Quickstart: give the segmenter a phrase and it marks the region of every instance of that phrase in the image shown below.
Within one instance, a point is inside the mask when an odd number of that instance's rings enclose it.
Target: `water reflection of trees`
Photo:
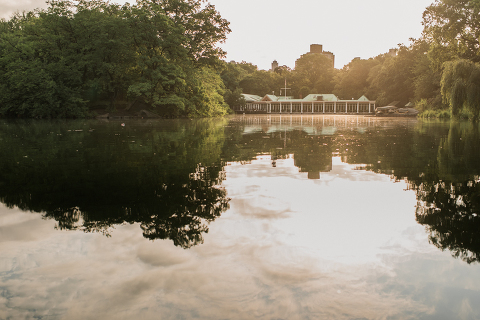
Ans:
[[[176,245],[188,248],[203,241],[203,233],[208,232],[208,224],[228,208],[228,198],[220,183],[225,178],[222,161],[249,161],[259,154],[271,154],[273,159],[282,159],[292,154],[300,172],[307,172],[309,177],[319,179],[319,172],[328,172],[332,167],[332,156],[338,156],[346,163],[359,165],[367,170],[389,175],[396,180],[405,180],[417,196],[416,220],[426,228],[432,244],[470,263],[480,261],[480,224],[478,216],[480,207],[480,154],[478,125],[455,123],[434,126],[421,122],[406,125],[402,123],[388,127],[371,126],[360,131],[346,126],[335,131],[318,128],[309,129],[261,126],[252,131],[240,122],[211,119],[194,121],[135,122],[122,127],[119,122],[101,124],[97,122],[4,122],[0,127],[0,157],[0,201],[9,206],[42,213],[45,217],[55,219],[59,229],[75,229],[108,233],[113,226],[126,223],[139,223],[145,237],[151,239],[172,239]]]
[[[450,250],[453,255],[469,263],[480,262],[480,199],[480,182],[479,178],[480,172],[480,150],[479,145],[480,139],[479,127],[470,123],[458,123],[452,122],[447,136],[442,139],[438,148],[437,159],[438,170],[434,179],[425,175],[420,183],[413,184],[417,192],[418,202],[416,216],[418,222],[426,226],[430,241],[441,250]]]
[[[419,223],[425,226],[429,234],[429,238],[432,244],[443,250],[449,249],[454,256],[460,258],[468,263],[480,261],[480,219],[478,215],[480,207],[480,183],[472,181],[468,181],[461,183],[444,182],[443,181],[435,183],[426,182],[417,187],[417,196],[418,202],[416,214],[416,218]]]
[[[293,154],[295,163],[301,172],[325,172],[331,169],[332,155],[340,156],[343,162],[360,165],[367,170],[389,175],[396,181],[405,180],[411,189],[415,190],[417,198],[416,221],[425,226],[432,244],[443,250],[450,250],[453,256],[458,257],[469,263],[480,262],[480,191],[480,135],[478,126],[467,123],[435,124],[420,122],[413,124],[400,122],[389,127],[368,127],[360,133],[350,128],[342,128],[332,135],[310,134],[298,128],[292,128],[288,131],[276,130],[267,127],[258,132],[237,137],[236,143],[251,152],[245,156],[268,152],[275,154],[271,150],[281,149],[284,154]],[[321,128],[313,131],[322,132]]]
[[[151,239],[171,239],[176,245],[188,248],[203,241],[203,233],[208,232],[208,224],[228,208],[226,192],[221,186],[224,175],[220,156],[224,141],[223,132],[223,122],[207,120],[193,121],[176,121],[128,124],[123,128],[120,123],[76,122],[59,123],[43,122],[6,122],[1,126],[0,143],[1,150],[9,150],[0,154],[0,200],[8,206],[41,213],[47,218],[56,219],[58,229],[77,229],[89,232],[94,231],[109,234],[111,226],[128,223],[139,223],[145,237]]]
[[[417,198],[416,221],[426,227],[431,243],[442,250],[449,250],[455,256],[469,263],[480,262],[480,220],[478,216],[480,208],[480,186],[479,182],[480,168],[480,138],[478,124],[452,122],[449,127],[442,125],[431,126],[427,123],[419,123],[411,129],[398,126],[371,134],[367,133],[364,137],[358,135],[355,141],[344,134],[342,146],[337,146],[341,153],[344,161],[350,163],[365,163],[368,170],[388,174],[395,180],[405,180],[411,189],[415,190]]]

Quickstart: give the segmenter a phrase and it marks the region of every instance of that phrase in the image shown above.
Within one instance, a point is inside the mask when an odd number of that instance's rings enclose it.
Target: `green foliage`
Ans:
[[[440,119],[450,119],[451,117],[451,112],[448,110],[443,109],[445,110],[440,110],[437,117]]]
[[[393,57],[387,56],[376,74],[374,79],[372,81],[372,86],[377,94],[377,101],[378,105],[384,105],[394,101],[400,101],[400,105],[404,105],[413,100],[414,96],[414,75],[413,71],[416,60],[418,54],[414,48],[401,45],[398,51],[397,56]]]
[[[372,71],[375,67],[381,65],[380,59],[373,59],[363,60],[359,58],[355,58],[340,71],[337,75],[335,88],[333,92],[341,99],[352,99],[350,98],[359,99],[363,94],[373,98],[373,94],[370,89],[372,79],[371,75]]]
[[[23,16],[17,15],[10,20],[4,30],[0,35],[0,113],[9,116],[15,115],[29,117],[61,117],[82,116],[86,113],[85,104],[81,95],[81,74],[76,66],[73,57],[69,54],[72,52],[68,41],[64,37],[69,33],[65,26],[68,22],[68,17],[60,16],[48,22],[40,13],[30,13]]]
[[[256,95],[263,96],[266,94],[270,94],[274,93],[279,94],[280,88],[284,87],[284,79],[278,74],[273,72],[261,70],[258,70],[253,73],[248,75],[240,81],[239,85],[243,90],[244,93],[254,94]]]
[[[446,120],[451,118],[451,111],[449,110],[440,110],[426,109],[426,110],[422,112],[417,116],[424,119],[430,119],[434,118],[438,119],[442,119]]]
[[[422,39],[415,42],[425,54],[418,59],[414,68],[415,78],[415,100],[427,99],[430,109],[440,110],[450,107],[452,116],[458,118],[469,118],[475,121],[478,117],[479,106],[477,102],[480,95],[476,87],[478,82],[477,77],[478,70],[474,63],[480,62],[480,57],[478,49],[480,45],[480,4],[478,0],[437,0],[423,12],[423,23],[424,27]]]
[[[480,64],[467,60],[463,60],[463,59],[445,63],[443,75],[441,81],[441,89],[442,95],[451,108],[453,117],[457,117],[463,108],[471,112],[473,120],[478,120],[480,112]]]
[[[221,73],[221,77],[226,89],[233,91],[237,89],[241,80],[243,80],[249,73],[248,71],[243,68],[240,64],[233,61],[224,64],[223,69]],[[257,69],[255,68],[251,73],[255,72]]]
[[[140,101],[166,115],[190,115],[191,109],[200,110],[206,107],[189,107],[197,101],[214,101],[215,112],[193,112],[193,114],[211,115],[224,114],[227,110],[223,101],[217,101],[218,87],[203,84],[196,76],[203,76],[205,68],[217,69],[224,52],[215,45],[226,38],[229,23],[216,12],[213,6],[200,0],[143,0],[132,6],[128,4],[122,6],[98,0],[81,0],[76,3],[60,0],[52,0],[47,9],[14,16],[8,21],[3,21],[0,26],[0,115],[30,117],[86,117],[89,109],[108,100],[109,108],[114,109],[118,103]]]
[[[248,64],[244,62],[238,63],[232,61],[223,64],[223,69],[220,74],[222,80],[225,87],[224,94],[224,99],[227,104],[233,109],[233,107],[243,105],[245,102],[242,95],[243,90],[240,86],[240,82],[251,73],[257,72],[257,67],[251,64]]]
[[[184,35],[186,39],[186,47],[188,54],[192,60],[199,64],[206,65],[218,64],[217,59],[224,56],[225,52],[216,46],[217,42],[222,42],[226,40],[226,36],[230,31],[228,21],[222,18],[213,5],[203,0],[141,0],[137,2],[138,7],[151,9],[152,12],[156,12],[160,8],[165,15],[170,18],[175,26],[182,26],[185,31]]]
[[[415,40],[412,45],[415,49],[417,53],[413,67],[413,73],[414,77],[413,81],[414,87],[414,100],[418,101],[422,100],[426,100],[429,109],[444,109],[448,107],[442,102],[442,97],[440,91],[440,85],[441,73],[438,69],[434,68],[434,65],[428,54],[430,46],[425,40]],[[419,109],[419,111],[423,111],[423,109]]]
[[[416,102],[415,106],[415,110],[416,109],[420,112],[426,111],[428,108],[428,103],[427,99],[421,99],[421,100]]]
[[[224,101],[223,97],[224,93],[224,85],[220,75],[219,75],[211,69],[204,67],[204,68],[193,70],[195,71],[192,75],[192,80],[188,82],[193,84],[191,90],[193,94],[190,100],[190,106],[188,110],[188,115],[193,116],[209,117],[214,116],[222,116],[227,113],[228,107]]]
[[[459,58],[479,62],[480,56],[478,49],[480,45],[480,8],[478,0],[437,0],[423,12],[424,38],[430,43],[430,50],[429,55],[437,69],[441,69],[444,62]]]
[[[224,94],[224,100],[231,108],[235,107],[236,106],[241,106],[245,105],[246,101],[242,95],[243,91],[241,88],[237,88],[232,91],[229,89],[225,89]],[[228,111],[233,112],[233,110],[231,109]]]
[[[294,93],[300,93],[304,94],[315,93],[331,93],[335,87],[334,78],[335,70],[331,59],[322,54],[314,53],[309,53],[299,58],[296,63],[296,67],[293,73],[294,84],[292,86]]]
[[[256,94],[260,96],[273,93],[280,95],[279,89],[283,87],[285,79],[291,89],[287,94],[299,98],[311,93],[334,93],[342,99],[357,98],[364,94],[381,106],[394,101],[399,101],[399,107],[413,101],[426,118],[431,116],[447,118],[452,115],[475,119],[478,107],[475,101],[480,101],[480,90],[476,89],[475,83],[479,82],[480,74],[475,68],[467,85],[457,78],[457,85],[449,89],[449,96],[470,102],[447,112],[449,100],[444,98],[446,91],[442,89],[442,82],[446,76],[443,72],[443,64],[447,61],[454,61],[460,57],[473,62],[480,60],[478,52],[480,35],[480,4],[478,0],[464,1],[438,0],[425,10],[423,18],[424,31],[422,39],[412,39],[409,46],[399,45],[396,55],[385,54],[366,60],[355,58],[341,70],[335,70],[328,58],[320,54],[305,54],[297,62],[294,71],[280,66],[273,72],[258,70],[256,66],[245,62],[239,63],[225,63],[221,76],[225,85],[224,98],[230,106],[241,104],[240,93]],[[436,112],[425,112],[429,110]]]

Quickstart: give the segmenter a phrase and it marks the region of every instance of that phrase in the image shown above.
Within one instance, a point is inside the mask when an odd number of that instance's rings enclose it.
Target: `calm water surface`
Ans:
[[[133,121],[0,122],[0,319],[431,319],[480,319],[480,183],[480,126],[467,123],[439,123],[346,116],[237,116],[224,119]]]

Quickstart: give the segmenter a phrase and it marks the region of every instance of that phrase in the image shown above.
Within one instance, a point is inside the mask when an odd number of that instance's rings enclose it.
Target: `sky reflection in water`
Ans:
[[[394,182],[386,175],[358,169],[356,165],[343,163],[339,157],[333,157],[331,171],[320,173],[320,179],[308,179],[308,172],[299,172],[291,155],[277,160],[274,168],[270,155],[262,155],[249,162],[228,162],[225,167],[226,179],[223,183],[228,195],[230,208],[210,224],[208,233],[204,234],[204,243],[186,250],[172,245],[171,241],[149,241],[142,236],[138,224],[117,225],[109,238],[101,234],[54,230],[55,221],[42,219],[40,215],[0,206],[0,318],[91,319],[335,319],[480,319],[479,301],[480,273],[478,265],[463,262],[429,244],[425,228],[415,221],[416,196],[404,181]]]

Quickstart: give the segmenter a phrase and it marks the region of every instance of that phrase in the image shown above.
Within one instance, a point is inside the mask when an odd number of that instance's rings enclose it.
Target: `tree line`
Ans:
[[[233,92],[237,88],[241,88],[245,92],[263,96],[267,93],[280,94],[279,88],[283,87],[286,78],[291,91],[287,93],[301,99],[310,93],[333,93],[341,99],[357,99],[363,95],[372,100],[376,100],[378,106],[383,106],[395,101],[401,106],[411,103],[426,116],[444,116],[467,117],[477,121],[480,109],[480,0],[435,0],[423,13],[423,33],[419,39],[410,39],[410,45],[399,44],[395,56],[387,53],[368,59],[355,58],[341,69],[334,69],[330,60],[321,54],[311,53],[303,56],[297,60],[295,70],[284,66],[278,68],[273,72],[259,70],[245,62],[239,63],[231,62],[222,76],[228,89]],[[235,83],[232,78],[238,79]]]
[[[288,95],[301,98],[311,93],[334,93],[341,99],[357,99],[363,94],[381,106],[397,100],[401,106],[411,102],[425,115],[467,117],[477,121],[480,110],[480,0],[435,0],[423,13],[423,33],[419,39],[412,39],[408,45],[400,44],[396,50],[396,55],[383,54],[367,59],[355,58],[341,69],[334,69],[331,60],[321,54],[307,54],[298,59],[294,70],[282,65],[273,71],[259,70],[254,64],[247,62],[224,62],[225,52],[218,47],[230,31],[229,24],[212,5],[204,0],[138,0],[135,5],[126,4],[121,6],[98,0],[83,0],[76,2],[51,0],[47,9],[15,14],[10,20],[0,20],[0,116],[48,118],[57,117],[86,117],[101,106],[113,111],[120,106],[142,105],[163,116],[217,116],[231,112],[231,107],[244,103],[241,93],[285,95],[279,90],[288,82]]]
[[[106,104],[111,109],[122,103],[138,102],[153,108],[161,115],[178,116],[212,116],[225,114],[228,108],[223,99],[223,83],[219,75],[220,59],[225,54],[216,44],[226,39],[226,34],[230,31],[228,21],[222,18],[213,6],[201,0],[140,0],[134,5],[126,4],[121,6],[98,0],[82,0],[75,2],[60,0],[51,0],[47,9],[15,14],[10,20],[0,22],[0,115],[43,118],[50,117],[86,117],[97,105]]]

